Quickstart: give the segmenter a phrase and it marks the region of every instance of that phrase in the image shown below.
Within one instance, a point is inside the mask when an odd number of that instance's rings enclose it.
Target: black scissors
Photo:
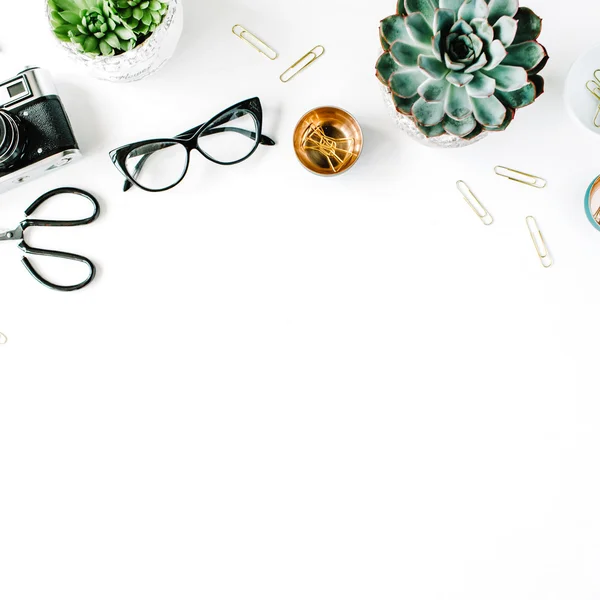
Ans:
[[[32,247],[27,244],[24,237],[27,229],[33,227],[69,227],[90,224],[100,216],[100,207],[96,199],[90,194],[80,189],[68,187],[64,187],[50,191],[39,198],[24,211],[27,218],[44,203],[53,197],[65,194],[73,194],[81,196],[90,201],[94,209],[93,214],[89,217],[77,220],[51,220],[25,219],[13,230],[0,232],[0,242],[20,240],[19,248],[27,255],[45,256],[81,262],[87,265],[90,270],[88,277],[79,284],[65,286],[52,283],[38,273],[27,257],[23,257],[22,262],[31,275],[40,283],[53,290],[69,292],[81,289],[88,285],[94,278],[96,274],[96,268],[90,260],[80,255],[52,250],[46,250]]]

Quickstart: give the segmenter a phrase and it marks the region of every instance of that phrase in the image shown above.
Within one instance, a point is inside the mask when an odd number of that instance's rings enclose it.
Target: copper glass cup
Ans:
[[[363,134],[359,124],[353,116],[340,108],[332,107],[321,107],[312,110],[303,116],[296,127],[293,138],[294,148],[297,156],[303,166],[313,173],[325,176],[338,175],[347,171],[356,163],[362,151],[363,143]]]

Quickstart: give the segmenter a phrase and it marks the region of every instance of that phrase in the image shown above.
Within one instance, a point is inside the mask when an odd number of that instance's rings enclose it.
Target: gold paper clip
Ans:
[[[318,45],[310,51],[288,69],[280,76],[280,80],[284,83],[287,83],[325,53],[325,49],[322,45]]]
[[[324,157],[327,161],[333,173],[337,173],[355,156],[354,149],[354,138],[334,138],[327,135],[321,125],[317,126],[311,124],[307,129],[304,134],[302,142],[302,148],[306,151],[315,151]]]
[[[552,266],[553,262],[542,234],[536,221],[533,216],[528,216],[526,219],[526,223],[535,247],[537,253],[544,268],[548,268]]]
[[[255,35],[250,32],[241,25],[237,24],[232,28],[232,32],[239,38],[243,40],[260,53],[264,55],[271,60],[275,60],[278,56],[278,53]]]
[[[496,166],[494,170],[496,174],[502,177],[508,178],[509,180],[524,184],[539,189],[544,189],[547,185],[547,181],[543,178],[532,175],[505,167],[500,166]]]
[[[464,199],[485,225],[489,225],[493,224],[494,220],[492,216],[478,199],[465,182],[460,179],[456,184],[459,191],[462,195]]]
[[[6,335],[1,332],[0,333],[0,345],[3,345],[7,343],[8,339]]]
[[[600,68],[594,72],[594,78],[586,83],[586,87],[595,98],[600,102]],[[597,112],[593,122],[596,128],[600,128],[600,105],[599,103]]]

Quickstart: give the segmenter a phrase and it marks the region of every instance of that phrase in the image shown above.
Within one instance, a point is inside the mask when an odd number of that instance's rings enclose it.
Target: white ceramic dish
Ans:
[[[566,81],[564,95],[567,108],[573,118],[589,131],[595,134],[600,134],[600,128],[595,127],[594,122],[600,102],[586,88],[586,83],[594,78],[594,72],[600,68],[600,45],[581,55],[571,68]]]

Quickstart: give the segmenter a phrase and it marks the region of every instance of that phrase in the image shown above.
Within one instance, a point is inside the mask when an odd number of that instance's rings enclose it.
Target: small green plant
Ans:
[[[162,21],[168,9],[168,4],[157,0],[116,0],[117,10],[119,15],[137,35],[147,36],[153,32]]]
[[[145,41],[162,21],[168,9],[168,3],[157,0],[47,0],[50,12],[50,19],[56,37],[61,41],[74,44],[81,52],[94,56],[113,56],[129,51]]]

